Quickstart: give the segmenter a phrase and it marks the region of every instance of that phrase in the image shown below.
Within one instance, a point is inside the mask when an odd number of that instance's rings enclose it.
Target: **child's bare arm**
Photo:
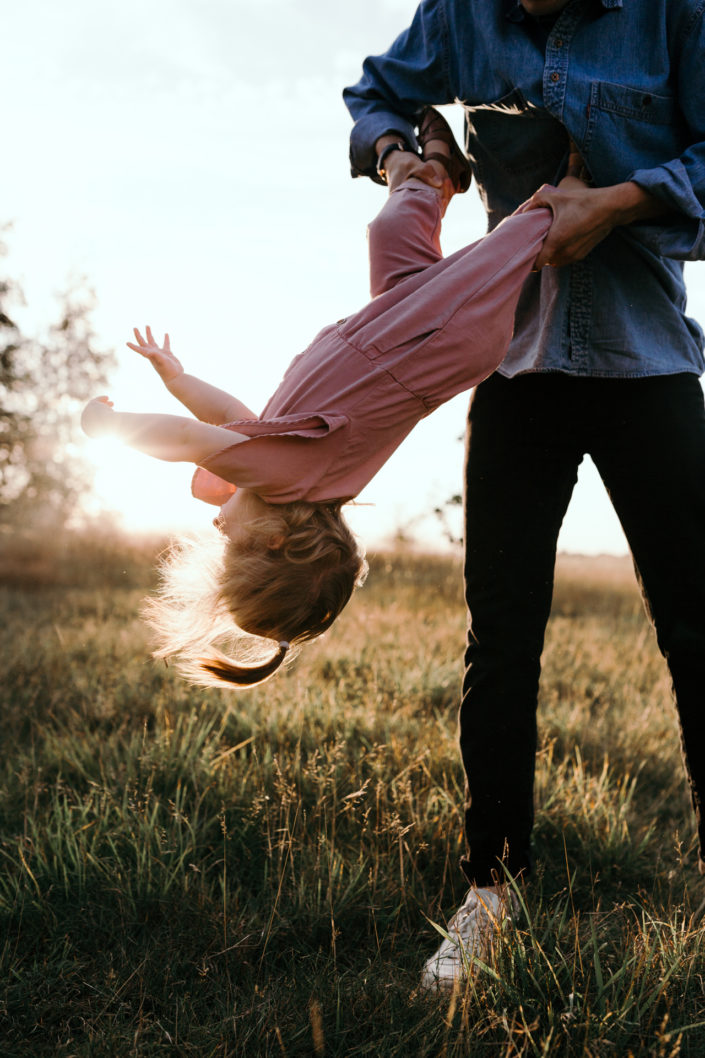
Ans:
[[[183,373],[166,384],[168,390],[174,396],[200,420],[205,423],[218,424],[236,421],[240,419],[256,419],[257,415],[235,397],[191,375]]]
[[[115,412],[107,397],[99,397],[89,402],[84,409],[81,422],[84,432],[91,437],[115,436],[130,446],[146,454],[165,461],[200,463],[203,459],[232,445],[248,439],[245,435],[214,425],[208,424],[184,417],[170,415]]]
[[[191,375],[185,373],[180,362],[170,349],[169,335],[165,335],[164,344],[160,347],[153,337],[150,327],[146,327],[146,340],[137,328],[134,328],[136,343],[127,342],[128,347],[148,359],[170,392],[202,422],[214,424],[220,424],[242,419],[253,419],[258,418],[251,410],[235,397]]]

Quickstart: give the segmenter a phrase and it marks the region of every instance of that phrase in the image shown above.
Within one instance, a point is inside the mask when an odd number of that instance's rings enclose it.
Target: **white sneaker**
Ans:
[[[450,989],[473,973],[475,957],[485,962],[491,954],[494,938],[501,929],[503,922],[512,922],[519,909],[517,898],[511,890],[505,890],[500,894],[493,889],[483,888],[472,888],[461,906],[448,924],[447,931],[448,936],[425,964],[422,971],[421,988],[427,990]]]

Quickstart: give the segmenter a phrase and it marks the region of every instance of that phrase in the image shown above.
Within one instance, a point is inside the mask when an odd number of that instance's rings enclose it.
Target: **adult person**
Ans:
[[[705,257],[705,0],[422,0],[410,25],[383,55],[366,59],[361,80],[343,94],[355,122],[351,139],[352,172],[395,187],[410,175],[433,184],[435,173],[415,152],[415,119],[424,104],[461,103],[465,109],[467,154],[492,227],[534,192],[532,204],[549,206],[555,219],[518,306],[513,342],[499,370],[477,388],[471,401],[466,458],[466,596],[470,615],[459,739],[467,780],[465,874],[472,888],[449,927],[450,938],[424,966],[426,985],[451,984],[468,970],[468,954],[486,954],[494,923],[513,910],[501,884],[505,873],[524,879],[530,874],[537,693],[545,627],[550,610],[557,537],[584,454],[591,454],[625,530],[647,605],[672,677],[703,862],[705,769],[705,414],[699,378],[704,366],[702,330],[686,313],[682,261]],[[591,186],[552,187],[564,170],[572,141],[578,146]]]

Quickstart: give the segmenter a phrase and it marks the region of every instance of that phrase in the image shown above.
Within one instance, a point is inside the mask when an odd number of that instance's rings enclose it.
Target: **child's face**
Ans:
[[[242,542],[246,537],[249,523],[261,516],[263,503],[259,496],[250,489],[238,488],[234,495],[228,499],[220,509],[219,515],[213,520],[214,526],[234,543]]]

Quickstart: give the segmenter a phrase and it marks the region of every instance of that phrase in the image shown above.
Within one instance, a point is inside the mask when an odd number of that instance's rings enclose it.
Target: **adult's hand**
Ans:
[[[418,179],[437,189],[441,189],[446,175],[444,168],[438,163],[424,161],[421,156],[411,151],[402,151],[396,150],[389,153],[384,162],[384,166],[388,187],[391,192],[411,177]],[[375,147],[378,157],[387,145],[399,142],[399,136],[386,134],[377,140]]]
[[[389,190],[393,191],[406,180],[412,177],[421,181],[439,190],[443,187],[445,173],[442,167],[437,163],[424,161],[420,156],[410,152],[395,151],[390,153],[384,162]]]
[[[526,210],[547,207],[553,212],[553,222],[535,264],[535,269],[539,270],[547,265],[559,267],[581,260],[616,227],[638,220],[654,218],[667,212],[667,206],[632,182],[628,182],[603,188],[591,188],[575,177],[567,176],[556,188],[546,184],[538,190],[526,204]]]

